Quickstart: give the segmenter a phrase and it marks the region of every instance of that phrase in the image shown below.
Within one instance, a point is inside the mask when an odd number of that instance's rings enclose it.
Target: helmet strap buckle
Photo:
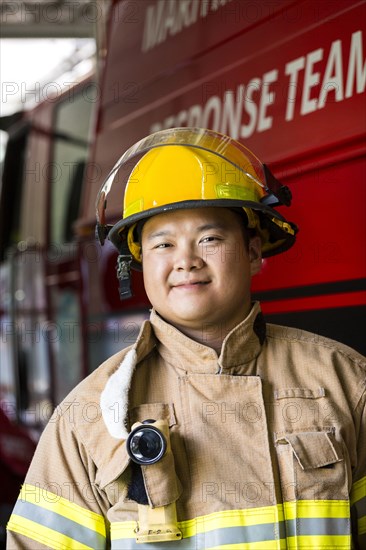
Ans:
[[[120,299],[124,300],[132,297],[131,282],[131,270],[132,254],[119,254],[117,258],[117,264],[116,268],[117,272],[117,276],[119,283],[119,291]]]

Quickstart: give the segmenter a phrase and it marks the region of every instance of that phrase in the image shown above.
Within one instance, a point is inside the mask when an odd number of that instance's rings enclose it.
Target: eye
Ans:
[[[163,249],[173,246],[169,243],[163,242],[164,243],[159,243],[153,246],[155,247],[152,248],[157,249]]]
[[[211,235],[204,237],[200,240],[200,244],[208,244],[216,241],[220,241],[222,239],[219,237],[214,235]]]

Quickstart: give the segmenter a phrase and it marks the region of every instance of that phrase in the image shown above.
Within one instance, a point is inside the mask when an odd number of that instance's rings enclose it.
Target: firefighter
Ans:
[[[131,296],[130,269],[142,269],[146,291],[153,308],[149,320],[144,323],[135,344],[117,353],[77,386],[55,412],[42,437],[10,521],[8,548],[139,548],[324,549],[366,548],[366,443],[365,416],[366,362],[358,353],[341,344],[303,331],[267,324],[258,303],[251,302],[250,278],[260,271],[262,259],[283,252],[295,243],[297,227],[276,210],[276,205],[290,205],[292,195],[247,148],[223,135],[193,127],[161,131],[138,142],[120,158],[101,190],[97,201],[98,235],[102,243],[108,237],[119,250],[118,273],[122,298]],[[107,225],[108,209],[120,192],[124,193],[123,217],[112,226]]]

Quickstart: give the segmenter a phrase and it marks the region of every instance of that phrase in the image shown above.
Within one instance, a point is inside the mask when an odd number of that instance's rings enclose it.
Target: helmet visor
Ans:
[[[161,131],[148,136],[135,144],[121,156],[111,171],[99,192],[96,203],[96,214],[98,224],[102,225],[114,221],[112,212],[115,211],[116,201],[121,206],[127,183],[130,179],[133,171],[143,157],[150,151],[157,148],[173,146],[182,146],[194,149],[198,152],[208,153],[215,158],[229,164],[244,176],[256,198],[258,202],[270,203],[274,193],[268,186],[264,166],[252,152],[238,142],[229,137],[210,130],[195,128],[175,128]]]

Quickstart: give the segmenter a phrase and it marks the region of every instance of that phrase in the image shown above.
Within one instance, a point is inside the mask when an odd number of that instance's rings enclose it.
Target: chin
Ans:
[[[175,312],[176,323],[185,326],[193,328],[199,327],[200,329],[204,325],[211,324],[217,322],[212,320],[213,316],[212,313],[205,312],[201,309],[194,310],[196,311],[191,310],[178,312]]]

